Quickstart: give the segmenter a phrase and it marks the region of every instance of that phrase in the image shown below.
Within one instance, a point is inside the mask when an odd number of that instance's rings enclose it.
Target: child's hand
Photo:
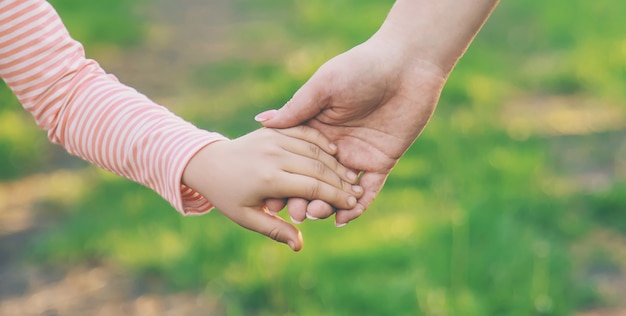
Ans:
[[[279,130],[263,128],[233,140],[216,142],[205,147],[190,161],[183,175],[183,182],[203,195],[223,214],[243,227],[263,234],[275,240],[288,244],[295,252],[302,248],[302,238],[300,233],[294,226],[267,212],[264,200],[297,197],[309,200],[323,200],[340,209],[350,209],[354,207],[363,190],[357,186],[352,185],[357,182],[354,173],[338,163],[333,156],[335,149],[331,147],[328,139],[316,130],[305,126]]]

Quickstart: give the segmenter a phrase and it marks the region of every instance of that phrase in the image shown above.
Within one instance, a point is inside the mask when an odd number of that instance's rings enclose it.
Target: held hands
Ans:
[[[242,226],[289,245],[295,252],[302,248],[302,236],[294,226],[273,215],[283,207],[287,198],[289,213],[295,223],[306,218],[328,218],[336,208],[336,225],[340,226],[361,215],[377,195],[395,164],[417,138],[431,117],[446,79],[446,73],[436,66],[423,60],[409,60],[408,54],[401,54],[402,50],[393,48],[393,42],[376,37],[332,59],[322,66],[282,109],[263,112],[255,118],[267,127],[288,129],[261,129],[234,140],[217,142],[205,147],[189,163],[183,175],[183,182],[204,196],[227,217]],[[363,172],[358,186],[355,172]]]
[[[394,166],[419,135],[432,115],[448,75],[493,9],[498,0],[466,1],[445,0],[439,1],[397,0],[384,23],[375,35],[364,43],[332,59],[323,65],[283,108],[262,113],[255,118],[267,128],[286,128],[305,124],[322,133],[315,134],[304,129],[293,131],[272,131],[284,134],[282,138],[265,135],[266,131],[230,142],[215,143],[199,153],[200,158],[216,163],[218,167],[203,172],[193,160],[188,169],[199,170],[200,173],[189,172],[189,186],[202,193],[228,216],[243,226],[289,244],[295,251],[301,248],[301,237],[294,227],[266,213],[260,212],[260,206],[264,201],[269,209],[277,211],[283,207],[287,197],[290,216],[297,222],[306,218],[330,217],[336,207],[336,226],[342,226],[360,215],[373,201]],[[280,144],[295,144],[298,139],[317,145],[323,152],[297,149]],[[329,155],[337,157],[340,163],[353,171],[362,173],[357,190],[351,192],[350,187],[357,181]],[[222,187],[214,182],[206,183],[211,175],[224,180],[226,185]],[[242,153],[249,154],[256,159],[254,164],[248,164],[249,160],[241,158]],[[262,147],[255,141],[257,136],[271,142]],[[285,179],[285,184],[272,186],[276,179]],[[323,135],[336,145],[338,149],[331,148]],[[321,157],[322,165],[310,161]],[[242,177],[250,177],[250,182],[241,182]],[[302,162],[303,166],[292,164],[296,160]],[[225,162],[224,158],[240,157]],[[255,146],[248,150],[246,144]],[[229,169],[236,175],[228,174]],[[359,199],[355,205],[353,198]],[[269,169],[256,169],[262,166]]]
[[[394,49],[395,42],[375,37],[366,42],[328,61],[298,90],[290,101],[278,111],[272,110],[257,115],[256,119],[266,127],[283,128],[294,126],[304,123],[318,130],[338,146],[337,156],[340,163],[355,171],[363,172],[359,184],[366,190],[356,206],[346,208],[340,207],[336,214],[336,226],[342,226],[360,215],[371,203],[382,187],[388,175],[399,159],[416,139],[431,117],[446,79],[446,74],[433,64],[418,60],[410,60],[408,53],[402,53],[403,49]],[[293,212],[304,212],[318,218],[332,215],[332,209],[329,205],[320,201],[313,201],[308,206],[299,199],[289,205],[300,205],[300,209]]]
[[[337,162],[333,156],[336,152],[336,148],[330,144],[329,140],[316,130],[305,126],[279,130],[262,128],[234,140],[216,142],[205,147],[190,161],[183,175],[183,183],[199,192],[227,217],[243,227],[263,234],[273,239],[288,244],[295,252],[302,248],[302,236],[296,228],[273,214],[279,211],[284,205],[283,198],[296,197],[308,200],[322,200],[340,209],[350,209],[355,207],[364,190],[355,184],[357,179],[355,174]]]

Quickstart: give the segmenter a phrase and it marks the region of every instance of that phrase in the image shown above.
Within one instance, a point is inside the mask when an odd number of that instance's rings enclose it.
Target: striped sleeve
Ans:
[[[0,5],[0,75],[15,94],[25,109],[32,114],[39,127],[47,131],[50,140],[61,145],[69,152],[105,169],[151,188],[167,200],[182,214],[204,213],[212,208],[211,204],[197,192],[181,183],[183,171],[188,162],[200,149],[214,141],[226,139],[221,135],[199,129],[178,117],[133,89],[122,84],[113,76],[105,73],[95,61],[86,59],[82,45],[71,38],[55,10],[45,0],[1,0]]]

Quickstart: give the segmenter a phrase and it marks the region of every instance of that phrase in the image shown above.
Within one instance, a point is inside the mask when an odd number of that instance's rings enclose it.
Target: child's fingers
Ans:
[[[327,171],[334,175],[337,180],[331,184],[339,185],[341,181],[351,184],[356,184],[358,178],[356,173],[355,173],[338,162],[335,157],[325,152],[319,147],[317,145],[294,138],[290,138],[283,141],[281,145],[284,150],[299,156],[308,158],[317,163],[313,167],[317,167],[321,170]]]
[[[351,170],[340,164],[334,156],[336,153],[336,147],[322,134],[318,130],[305,126],[298,126],[293,128],[277,130],[276,131],[284,135],[292,137],[293,141],[283,143],[283,147],[291,152],[318,160],[322,162],[340,176],[342,180],[354,184],[358,181],[357,174]]]
[[[354,193],[348,193],[347,190],[342,190],[313,177],[297,173],[284,172],[280,174],[276,180],[272,191],[280,196],[286,196],[302,198],[308,200],[323,200],[337,208],[342,209],[352,209],[356,204],[357,199]]]
[[[354,185],[344,181],[332,170],[323,163],[317,160],[303,156],[295,155],[290,155],[283,158],[284,159],[280,162],[282,170],[292,174],[297,174],[310,177],[323,182],[357,198],[360,198],[363,190],[360,186]]]

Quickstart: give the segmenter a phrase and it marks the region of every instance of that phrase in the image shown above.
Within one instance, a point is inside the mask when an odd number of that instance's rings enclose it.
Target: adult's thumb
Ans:
[[[315,75],[303,86],[296,92],[292,98],[280,110],[269,110],[261,113],[255,116],[255,120],[259,122],[266,127],[273,128],[287,128],[299,125],[313,118],[323,110],[326,104],[326,99],[321,92],[323,89],[317,83]]]

